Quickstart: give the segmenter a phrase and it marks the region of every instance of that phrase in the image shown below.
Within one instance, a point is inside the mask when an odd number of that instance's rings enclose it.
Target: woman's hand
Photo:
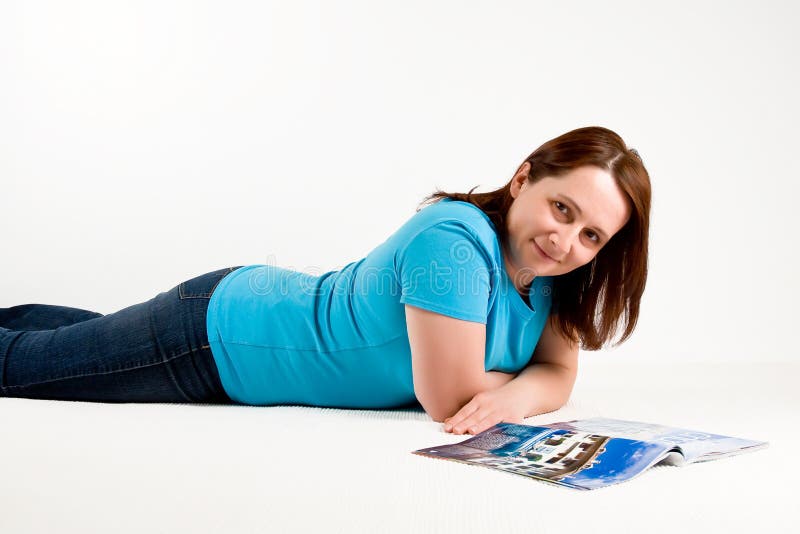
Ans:
[[[500,422],[522,423],[524,416],[522,403],[519,402],[513,389],[501,387],[481,392],[476,395],[454,415],[444,420],[445,431],[457,434],[469,433],[474,435],[482,432]]]

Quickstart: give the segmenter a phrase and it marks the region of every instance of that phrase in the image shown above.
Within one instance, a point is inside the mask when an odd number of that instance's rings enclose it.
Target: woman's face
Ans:
[[[508,242],[503,251],[506,270],[518,291],[522,292],[536,276],[555,276],[567,273],[590,262],[609,239],[625,225],[630,215],[629,202],[608,171],[592,166],[579,167],[558,178],[546,177],[531,185],[526,178],[531,165],[526,161],[512,180],[511,194],[514,199],[507,215]]]

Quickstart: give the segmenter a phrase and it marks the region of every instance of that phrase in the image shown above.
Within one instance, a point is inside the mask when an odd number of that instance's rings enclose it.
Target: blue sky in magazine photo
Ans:
[[[583,470],[576,474],[563,478],[565,482],[576,484],[586,487],[598,487],[628,480],[648,467],[653,460],[665,451],[665,446],[641,441],[635,441],[616,438],[608,441],[605,446],[605,450],[598,458],[598,462],[588,469]]]

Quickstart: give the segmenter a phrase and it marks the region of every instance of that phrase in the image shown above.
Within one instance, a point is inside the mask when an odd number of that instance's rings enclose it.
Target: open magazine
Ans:
[[[768,447],[768,443],[646,423],[597,417],[536,426],[507,423],[500,423],[462,442],[417,450],[414,454],[451,460],[493,468],[581,490],[589,490],[607,486],[631,479],[657,463],[680,465],[687,463],[707,461]]]

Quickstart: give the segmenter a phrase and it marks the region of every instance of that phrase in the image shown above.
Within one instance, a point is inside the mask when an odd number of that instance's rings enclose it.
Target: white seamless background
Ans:
[[[236,1],[22,1],[0,3],[0,307],[33,302],[67,305],[108,313],[150,298],[194,276],[226,266],[268,263],[317,275],[363,257],[413,215],[419,202],[437,187],[450,191],[491,190],[507,182],[523,159],[544,141],[577,127],[599,125],[613,129],[640,152],[653,181],[650,275],[636,333],[621,347],[581,357],[647,361],[795,361],[796,244],[798,81],[797,4],[789,2],[498,2]]]

